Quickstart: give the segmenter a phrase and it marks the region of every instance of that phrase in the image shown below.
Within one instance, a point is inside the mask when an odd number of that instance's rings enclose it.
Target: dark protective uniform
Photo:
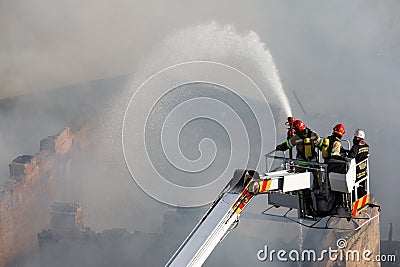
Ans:
[[[317,154],[315,151],[315,147],[320,143],[320,139],[319,135],[315,132],[308,128],[305,128],[301,133],[297,133],[292,137],[284,142],[278,145],[277,145],[276,149],[282,151],[284,151],[293,147],[296,146],[296,152],[297,150],[296,157],[298,159],[307,161],[312,160],[316,160],[317,158]],[[310,138],[311,142],[311,148],[312,156],[308,159],[305,154],[305,150],[304,141],[306,138]]]
[[[355,138],[353,140],[353,145],[349,151],[348,152],[348,157],[351,158],[355,158],[357,164],[368,158],[369,154],[369,147],[367,143],[363,140],[362,140]],[[357,169],[357,180],[361,179],[367,175],[367,166],[366,162],[364,162],[357,166],[356,171]]]
[[[326,161],[324,162],[328,164],[328,172],[343,173],[343,174],[347,173],[348,167],[347,161],[345,159],[344,155],[346,155],[346,150],[342,147],[341,142],[341,136],[337,134],[333,133],[331,136],[327,137],[329,139],[328,156],[328,157],[323,159]]]
[[[292,137],[281,144],[277,145],[276,150],[284,151],[293,147],[296,146],[296,158],[300,160],[309,161],[317,161],[317,154],[314,148],[320,143],[320,139],[319,134],[306,127],[302,132],[296,134]],[[314,177],[313,182],[313,189],[316,189],[320,187],[319,184],[318,171],[314,170],[310,172],[312,172]],[[311,156],[309,157],[306,156],[306,150],[304,142],[307,137],[311,140],[309,145],[311,150]],[[304,172],[307,170],[301,167],[296,167],[296,172]],[[309,194],[309,192],[306,193]],[[298,164],[301,165],[303,164]]]

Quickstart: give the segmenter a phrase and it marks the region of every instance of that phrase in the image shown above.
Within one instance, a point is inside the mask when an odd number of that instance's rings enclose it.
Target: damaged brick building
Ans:
[[[7,263],[13,262],[17,257],[29,253],[37,247],[36,235],[38,230],[49,224],[49,215],[51,203],[62,197],[66,190],[66,181],[71,162],[73,155],[86,146],[90,140],[88,136],[91,123],[87,122],[84,127],[75,130],[71,133],[70,128],[65,128],[58,134],[54,136],[50,136],[40,141],[40,151],[34,155],[27,155],[19,156],[9,164],[10,177],[6,183],[0,186],[0,266],[4,266]]]

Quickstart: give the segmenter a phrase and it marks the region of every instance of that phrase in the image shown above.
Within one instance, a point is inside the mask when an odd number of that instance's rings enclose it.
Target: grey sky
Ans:
[[[331,75],[332,71],[344,74],[345,69],[340,67],[342,57],[347,55],[372,57],[361,65],[363,71],[370,69],[378,61],[382,61],[378,57],[391,57],[400,53],[398,45],[399,32],[398,28],[399,18],[398,13],[399,3],[395,1],[328,1],[254,1],[245,3],[241,1],[120,1],[56,1],[44,0],[32,1],[0,1],[0,79],[1,97],[19,94],[27,91],[58,87],[83,81],[113,76],[134,71],[138,64],[157,43],[171,32],[187,26],[214,20],[221,24],[228,23],[240,30],[255,30],[268,45],[281,68],[282,76],[291,84],[286,77],[290,73],[290,81],[296,77],[300,78],[307,89],[312,90],[309,77],[311,73],[318,70],[324,73],[317,84],[324,85],[324,81],[331,83],[336,80]],[[342,78],[351,80],[351,75]],[[360,61],[352,63],[359,65]]]

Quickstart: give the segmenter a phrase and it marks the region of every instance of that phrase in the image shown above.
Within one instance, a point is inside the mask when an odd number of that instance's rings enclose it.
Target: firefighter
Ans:
[[[276,146],[276,150],[281,151],[286,151],[287,149],[291,149],[296,145],[296,158],[303,161],[317,161],[317,154],[315,150],[316,145],[320,142],[320,138],[318,134],[310,129],[300,120],[295,120],[293,124],[294,134],[291,138],[280,144]],[[313,190],[316,190],[320,188],[319,175],[318,170],[311,170],[313,177]],[[313,210],[312,204],[311,193],[309,190],[305,190],[304,194],[305,196],[305,200],[310,210],[317,214]],[[308,164],[299,162],[298,164],[299,166],[295,168],[296,172],[306,172]]]
[[[347,172],[347,162],[345,156],[347,151],[343,148],[341,144],[341,140],[345,132],[345,128],[343,124],[338,124],[333,127],[333,134],[326,138],[329,141],[323,140],[317,145],[321,149],[322,145],[328,143],[326,151],[322,148],[322,152],[324,160],[324,162],[328,164],[328,172],[345,173]]]
[[[341,140],[343,136],[345,133],[345,128],[343,124],[338,124],[333,127],[333,131],[331,136],[327,137],[329,140],[329,144],[327,152],[327,156],[324,157],[325,161],[330,161],[328,160],[333,159],[344,160],[347,151],[343,148],[341,144]]]
[[[348,152],[348,157],[351,158],[355,158],[357,165],[358,163],[357,170],[357,180],[361,179],[367,175],[367,165],[365,161],[368,158],[369,154],[369,148],[368,144],[364,141],[365,137],[365,132],[361,129],[359,129],[355,131],[353,141],[353,145],[349,151]]]
[[[306,127],[302,120],[297,120],[293,122],[293,127],[295,134],[291,138],[280,144],[276,146],[276,150],[281,151],[285,151],[295,146],[297,151],[296,158],[301,160],[308,161],[317,161],[317,154],[315,150],[316,145],[320,143],[320,139],[319,134]]]

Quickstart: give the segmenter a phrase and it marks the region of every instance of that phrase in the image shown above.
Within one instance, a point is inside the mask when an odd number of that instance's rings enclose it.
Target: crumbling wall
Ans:
[[[81,129],[74,129],[72,134],[69,128],[65,128],[58,134],[54,136],[50,136],[40,141],[40,151],[34,155],[26,155],[20,156],[13,160],[9,165],[10,177],[6,183],[0,186],[0,267],[11,261],[21,255],[25,255],[37,247],[37,240],[36,235],[39,230],[49,225],[50,221],[49,215],[51,204],[61,196],[66,193],[66,189],[62,188],[65,184],[71,165],[71,158],[73,154],[80,151],[83,146],[87,146],[90,141],[89,135],[92,124],[88,123],[81,125]]]
[[[82,220],[82,209],[78,204],[72,203],[55,203],[52,205],[51,218],[51,228],[43,230],[38,233],[38,237],[40,260],[40,266],[46,267],[61,266],[88,266],[103,267],[114,266],[161,266],[163,262],[159,259],[158,251],[162,250],[163,239],[161,234],[152,234],[136,232],[130,233],[125,229],[120,229],[116,228],[97,233],[84,226]]]

